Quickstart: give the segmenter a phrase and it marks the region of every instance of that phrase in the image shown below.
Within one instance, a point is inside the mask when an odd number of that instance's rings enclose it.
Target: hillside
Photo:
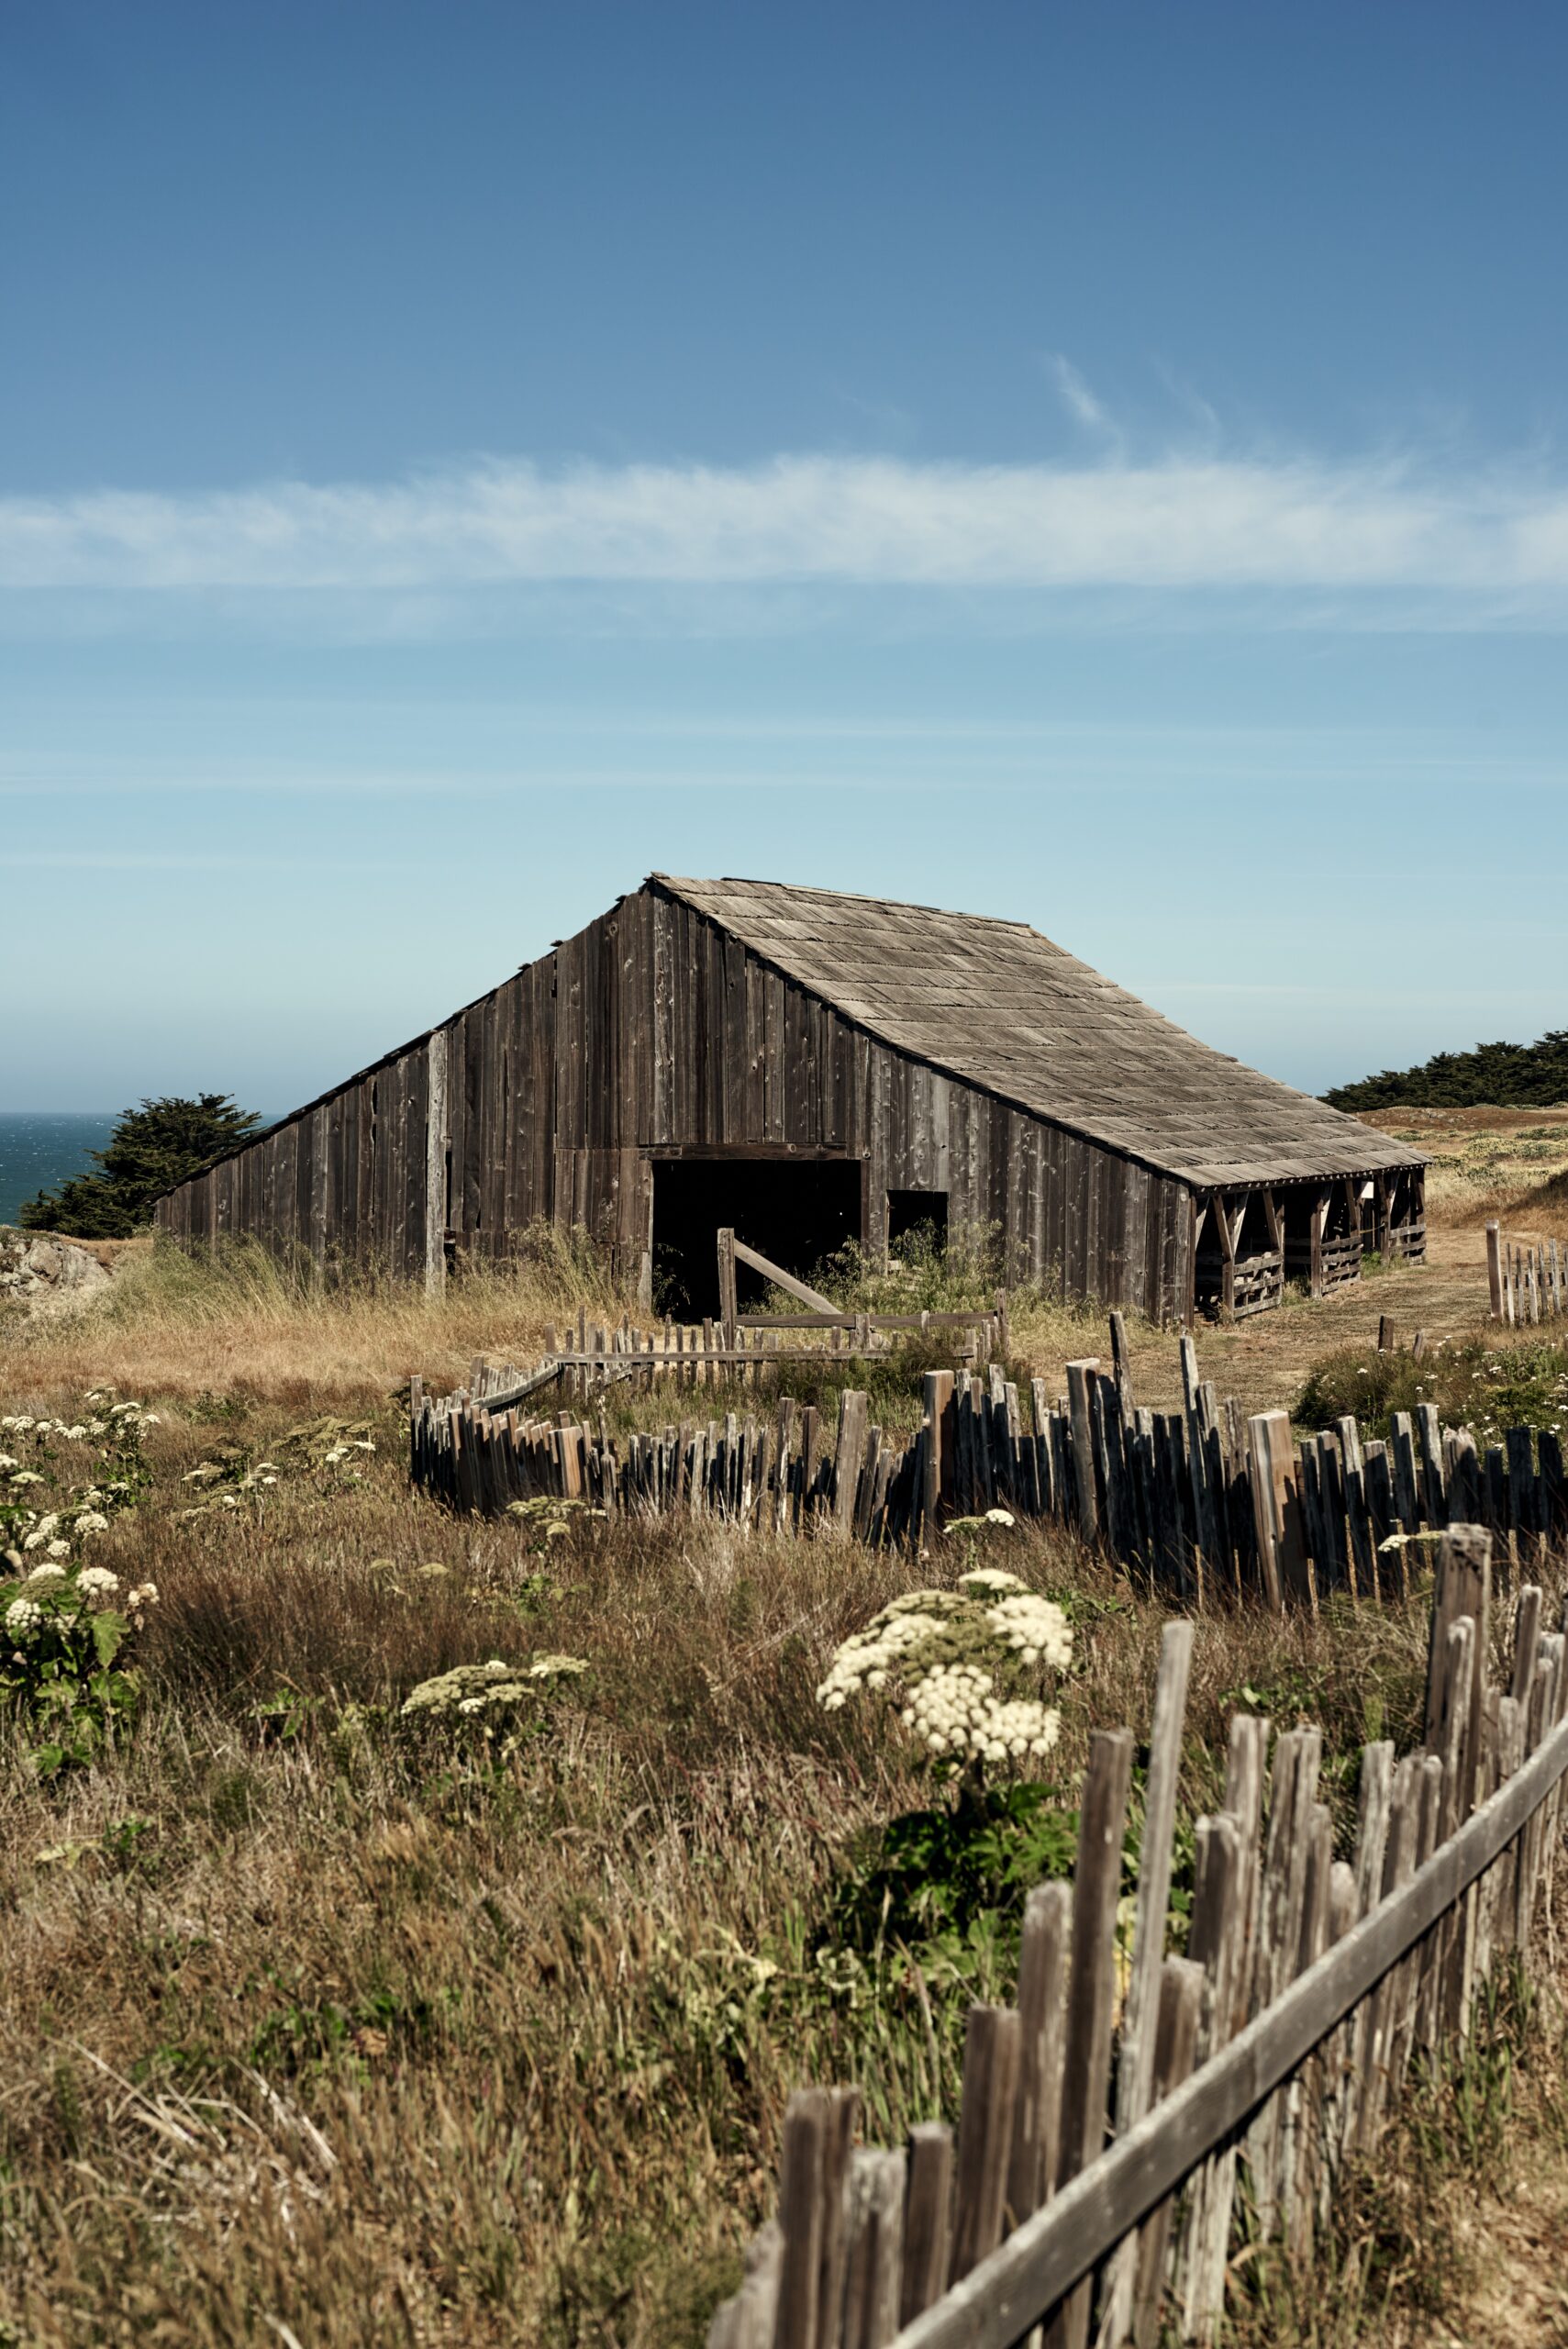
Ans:
[[[1327,1091],[1322,1098],[1334,1108],[1356,1114],[1398,1107],[1547,1107],[1568,1101],[1568,1030],[1551,1030],[1529,1046],[1500,1042],[1479,1044],[1468,1052],[1440,1052],[1418,1066],[1400,1071],[1388,1070]]]

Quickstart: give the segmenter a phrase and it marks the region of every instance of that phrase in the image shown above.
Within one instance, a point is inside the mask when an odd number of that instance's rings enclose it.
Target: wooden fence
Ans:
[[[414,1482],[458,1509],[494,1516],[535,1495],[583,1498],[614,1515],[685,1510],[780,1531],[834,1531],[879,1544],[922,1540],[945,1520],[996,1508],[1067,1526],[1183,1607],[1255,1598],[1276,1609],[1341,1592],[1370,1599],[1409,1587],[1409,1558],[1453,1520],[1482,1524],[1499,1540],[1505,1561],[1526,1572],[1546,1545],[1568,1539],[1568,1487],[1558,1435],[1520,1426],[1483,1449],[1467,1430],[1444,1429],[1433,1406],[1393,1415],[1391,1438],[1362,1440],[1353,1416],[1296,1442],[1284,1411],[1249,1415],[1200,1377],[1191,1339],[1181,1341],[1184,1408],[1159,1414],[1135,1405],[1120,1316],[1111,1316],[1112,1366],[1092,1357],[1067,1364],[1067,1394],[1053,1400],[1040,1379],[1022,1392],[995,1363],[984,1376],[964,1367],[924,1375],[921,1427],[906,1442],[871,1423],[866,1392],[845,1388],[834,1421],[785,1397],[769,1410],[682,1419],[653,1432],[611,1437],[586,1416],[527,1417],[517,1406],[543,1383],[625,1377],[700,1389],[724,1378],[755,1382],[783,1362],[833,1363],[830,1352],[785,1349],[776,1330],[738,1331],[733,1348],[710,1332],[597,1333],[530,1373],[476,1364],[468,1388],[438,1399],[413,1386],[411,1450]]]
[[[1496,1221],[1485,1224],[1491,1318],[1515,1327],[1568,1316],[1568,1251],[1561,1250],[1555,1238],[1540,1243],[1524,1244],[1505,1239]]]
[[[1123,1729],[1092,1738],[1073,1882],[1041,1885],[1025,1908],[1015,2006],[974,2006],[968,2019],[959,2126],[923,2122],[896,2153],[855,2147],[857,2091],[806,2088],[791,2099],[784,2125],[777,2216],[753,2242],[741,2290],[713,2319],[709,2349],[1009,2349],[1028,2336],[1055,2349],[1140,2349],[1168,2337],[1209,2343],[1222,2322],[1232,2240],[1244,2207],[1252,2233],[1305,2256],[1329,2217],[1346,2165],[1373,2149],[1412,2062],[1465,2033],[1476,1990],[1508,1951],[1529,1956],[1532,1922],[1559,1856],[1561,1783],[1568,1764],[1568,1641],[1541,1630],[1541,1588],[1518,1590],[1507,1687],[1490,1682],[1490,1535],[1461,1525],[1443,1537],[1434,1588],[1423,1748],[1396,1761],[1390,1742],[1363,1747],[1353,1857],[1336,1861],[1329,1811],[1319,1798],[1320,1731],[1300,1726],[1280,1733],[1267,1774],[1268,1722],[1240,1714],[1230,1724],[1225,1809],[1197,1821],[1195,1885],[1184,1955],[1165,1955],[1176,1796],[1193,1625],[1167,1625],[1155,1694],[1129,1962],[1118,1952],[1118,1915],[1134,1738]]]

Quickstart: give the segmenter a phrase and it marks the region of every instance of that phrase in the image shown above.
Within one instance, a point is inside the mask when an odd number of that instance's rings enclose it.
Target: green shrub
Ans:
[[[1559,1430],[1568,1419],[1568,1345],[1534,1340],[1504,1346],[1480,1337],[1440,1341],[1418,1364],[1408,1352],[1378,1353],[1370,1343],[1339,1350],[1315,1364],[1293,1408],[1293,1419],[1303,1429],[1328,1429],[1341,1416],[1354,1416],[1363,1434],[1387,1436],[1395,1411],[1413,1411],[1424,1402],[1435,1405],[1444,1426],[1469,1426],[1480,1444],[1496,1442],[1510,1425]]]

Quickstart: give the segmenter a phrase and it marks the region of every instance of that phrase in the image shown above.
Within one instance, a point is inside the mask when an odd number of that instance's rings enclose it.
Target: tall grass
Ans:
[[[694,2344],[773,2195],[783,2101],[801,2080],[858,2078],[880,2135],[954,2107],[967,2002],[1012,1990],[1010,1927],[990,1917],[917,1950],[846,1945],[832,1926],[891,1821],[932,1801],[932,1785],[875,1719],[822,1713],[813,1695],[835,1644],[910,1580],[951,1580],[969,1554],[958,1541],[917,1565],[834,1543],[743,1539],[719,1527],[574,1521],[566,1533],[448,1517],[408,1488],[400,1410],[382,1395],[365,1414],[377,1451],[329,1464],[284,1395],[209,1374],[156,1399],[148,1499],[100,1538],[103,1563],[161,1591],[143,1647],[145,1711],[132,1737],[54,1787],[38,1783],[13,1727],[0,1776],[0,1900],[9,1920],[0,2022],[0,2321],[39,2349],[147,2336],[218,2349],[288,2337],[315,2343]],[[1199,1628],[1181,1799],[1185,1821],[1220,1800],[1225,1719],[1240,1703],[1323,1720],[1341,1844],[1353,1831],[1355,1753],[1367,1735],[1415,1733],[1425,1643],[1420,1607],[1306,1620],[1214,1617]],[[1050,1798],[1070,1813],[1092,1726],[1147,1722],[1162,1617],[1066,1540],[1013,1532],[1006,1562],[1071,1607],[1079,1642]],[[591,1676],[537,1734],[505,1754],[455,1734],[411,1736],[397,1709],[411,1687],[456,1663],[549,1650],[584,1657]],[[156,1266],[147,1292],[171,1325],[222,1335],[205,1281],[160,1288]],[[258,1289],[250,1344],[266,1352],[276,1319],[336,1308]],[[279,1462],[277,1486],[244,1486],[244,1468]],[[68,1411],[74,1388],[37,1398]]]
[[[14,1382],[83,1386],[102,1383],[188,1397],[217,1386],[304,1402],[354,1404],[375,1398],[416,1370],[438,1386],[457,1383],[475,1355],[492,1352],[524,1360],[539,1353],[546,1326],[579,1308],[618,1317],[626,1303],[602,1257],[581,1235],[539,1223],[522,1236],[514,1257],[500,1264],[471,1259],[435,1297],[417,1286],[350,1270],[324,1282],[308,1264],[288,1264],[253,1241],[239,1241],[195,1255],[160,1241],[128,1256],[103,1299],[73,1319],[18,1324],[9,1334]]]

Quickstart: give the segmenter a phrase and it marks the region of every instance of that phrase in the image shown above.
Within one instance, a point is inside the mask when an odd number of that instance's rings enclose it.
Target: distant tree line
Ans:
[[[146,1101],[120,1115],[104,1150],[89,1153],[100,1171],[67,1180],[52,1191],[41,1191],[18,1208],[22,1227],[75,1237],[117,1238],[130,1236],[149,1224],[156,1199],[212,1163],[261,1125],[259,1114],[239,1109],[228,1095],[206,1094],[194,1098],[169,1097]]]
[[[1568,1030],[1549,1031],[1532,1045],[1490,1042],[1465,1052],[1440,1052],[1419,1065],[1402,1071],[1388,1071],[1328,1090],[1322,1097],[1332,1107],[1350,1113],[1400,1106],[1458,1108],[1475,1106],[1542,1107],[1568,1102]]]

